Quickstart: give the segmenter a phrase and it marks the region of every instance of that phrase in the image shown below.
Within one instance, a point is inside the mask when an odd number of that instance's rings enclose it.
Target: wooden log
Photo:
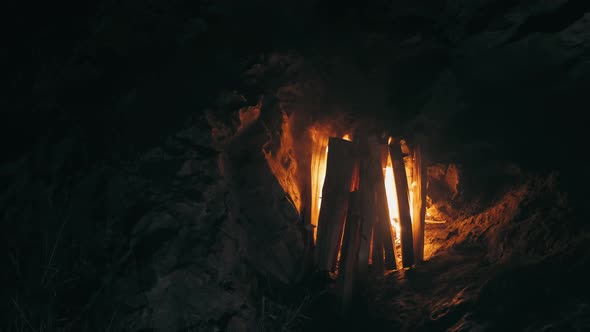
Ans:
[[[371,217],[373,218],[372,237],[372,247],[371,249],[372,259],[371,269],[374,274],[381,275],[383,274],[385,268],[384,263],[384,240],[379,222],[378,195],[377,193],[378,188],[383,181],[381,150],[380,149],[376,137],[373,136],[368,138],[367,142],[368,158],[367,163],[368,171],[367,181],[371,191],[369,195],[371,195],[370,201],[371,205],[366,208],[371,210]]]
[[[303,269],[302,273],[305,275],[313,270],[314,260],[314,226],[309,223],[303,223],[304,231],[303,235],[304,245]]]
[[[311,175],[312,171],[311,167],[311,163],[307,164],[308,165],[303,164],[302,167],[308,166],[309,172],[305,172],[305,180],[304,178],[305,186],[302,192],[303,200],[303,205],[302,209],[301,214],[304,224],[312,224],[312,177]],[[311,150],[309,159],[311,160]]]
[[[424,238],[425,222],[426,200],[426,170],[424,166],[422,155],[421,146],[417,145],[414,149],[413,154],[413,180],[415,184],[413,188],[413,203],[412,220],[414,251],[415,257],[417,262],[422,262],[424,259]]]
[[[384,253],[383,242],[379,228],[376,223],[373,228],[372,247],[372,257],[371,272],[377,275],[382,275],[385,269],[384,264]]]
[[[317,236],[317,228],[319,216],[321,192],[326,171],[326,160],[327,156],[326,149],[327,148],[329,139],[321,135],[317,135],[313,141],[312,147],[311,164],[311,170],[310,179],[311,183],[310,194],[310,216],[311,224],[315,226],[314,233],[314,244]]]
[[[402,252],[402,263],[403,267],[411,267],[414,263],[413,237],[412,234],[412,222],[410,212],[408,190],[408,186],[405,166],[399,140],[393,140],[389,147],[390,155],[392,161],[397,197],[398,208],[400,221],[401,242]]]
[[[379,214],[379,218],[377,226],[379,230],[385,256],[384,265],[385,269],[391,270],[396,269],[395,254],[394,244],[393,240],[392,227],[389,221],[389,217],[387,208],[380,207],[378,210]],[[387,206],[387,202],[385,196],[378,194],[381,199],[377,199],[379,206]]]
[[[360,206],[360,194],[357,190],[350,193],[348,210],[345,225],[342,248],[340,256],[339,270],[339,281],[342,293],[342,313],[345,314],[349,312],[354,298],[357,286],[359,262],[358,258],[360,246],[361,217]]]
[[[341,243],[342,235],[348,204],[350,190],[356,161],[353,144],[351,142],[337,138],[330,138],[328,145],[328,154],[325,179],[322,194],[322,201],[319,216],[315,254],[317,266],[320,271],[334,271],[336,267],[337,258]]]
[[[378,144],[376,138],[372,137],[369,141],[369,150],[371,154],[371,174],[374,176],[373,181],[375,196],[375,205],[376,217],[375,230],[377,235],[375,238],[379,240],[376,244],[384,251],[385,257],[384,268],[389,269],[396,269],[394,246],[391,224],[383,173],[383,165],[387,163],[387,159],[383,160],[387,153],[387,145]],[[377,252],[376,256],[382,256],[381,252]]]
[[[360,198],[361,220],[360,241],[358,269],[359,269],[359,282],[363,284],[367,281],[369,260],[371,253],[373,230],[376,218],[375,213],[375,199],[374,180],[369,169],[369,163],[370,157],[367,138],[363,136],[359,136],[357,140],[357,154],[359,161],[359,190]]]

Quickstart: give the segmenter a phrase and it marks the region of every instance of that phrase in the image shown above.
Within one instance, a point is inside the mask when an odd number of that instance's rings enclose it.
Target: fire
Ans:
[[[325,179],[327,163],[329,137],[336,136],[330,127],[317,125],[310,128],[309,132],[312,142],[311,165],[311,214],[311,223],[314,227],[314,241],[317,235],[317,227],[322,199],[322,191]],[[351,134],[347,133],[342,136],[341,138],[349,141],[353,140]]]
[[[279,148],[264,148],[264,153],[271,170],[290,199],[296,209],[310,219],[309,221],[314,227],[314,240],[317,235],[317,228],[322,200],[322,191],[326,175],[329,137],[340,137],[351,142],[352,136],[349,130],[336,129],[336,125],[329,123],[316,123],[308,127],[305,132],[296,132],[297,124],[293,117],[283,114],[280,142],[272,141],[266,145]],[[259,106],[241,109],[239,114],[241,123],[240,130],[245,128],[258,119],[260,113]],[[308,160],[304,159],[303,153],[308,153]],[[305,204],[307,212],[302,208]]]
[[[389,210],[390,220],[391,226],[394,227],[396,236],[396,244],[400,244],[400,240],[399,233],[400,235],[399,213],[397,200],[397,196],[392,163],[391,159],[388,155],[386,168],[383,170],[385,171],[384,178],[387,200]]]
[[[328,144],[330,137],[340,137],[345,140],[352,141],[354,130],[330,122],[326,123],[317,122],[302,131],[295,128],[301,128],[293,118],[284,113],[280,137],[273,136],[263,150],[269,166],[297,211],[302,214],[304,222],[312,225],[314,243],[317,237],[317,229],[322,201],[322,191],[326,177],[328,153]],[[387,149],[381,151],[383,177],[390,222],[393,231],[395,231],[396,260],[400,267],[401,253],[401,230],[398,201],[394,174],[393,163]],[[402,151],[405,155],[404,164],[407,178],[410,215],[414,225],[414,210],[418,211],[420,199],[415,202],[414,192],[420,192],[413,175],[414,165],[413,154],[404,141],[401,141]],[[259,108],[255,106],[240,110],[240,129],[244,129],[257,120],[260,114]],[[357,190],[359,186],[359,170],[357,166],[350,191]],[[389,138],[388,145],[393,141]]]
[[[340,137],[351,142],[353,138],[350,133],[338,133],[329,126],[316,125],[309,128],[308,134],[311,139],[311,165],[310,173],[311,189],[308,193],[311,195],[310,204],[310,223],[314,226],[314,241],[317,236],[317,228],[320,210],[322,203],[322,191],[326,175],[329,137]],[[396,259],[401,266],[401,228],[399,218],[399,210],[394,175],[393,163],[388,152],[387,154],[387,160],[383,169],[383,175],[391,227],[395,232],[395,246],[398,247]],[[408,184],[408,192],[410,207],[410,215],[413,216],[414,205],[413,198],[413,192],[417,182],[413,182],[412,165],[413,160],[409,156],[404,159]],[[391,143],[391,137],[388,142]]]
[[[327,162],[328,144],[329,135],[315,127],[310,128],[310,134],[312,141],[311,166],[311,223],[314,227],[314,241],[317,235],[317,226],[319,217],[319,213],[321,205],[321,194],[325,178]]]
[[[282,131],[283,133],[280,138],[280,148],[276,151],[269,151],[263,150],[268,164],[281,186],[287,194],[297,211],[300,212],[302,204],[300,190],[297,181],[297,173],[298,165],[293,151],[294,139],[291,129],[291,119],[285,114],[283,114]]]
[[[383,170],[384,172],[384,179],[391,226],[394,228],[396,236],[395,237],[395,246],[399,249],[396,249],[396,258],[399,267],[401,264],[401,252],[400,248],[401,244],[401,228],[399,220],[399,209],[397,199],[397,194],[394,177],[394,172],[391,158],[388,154],[386,166]],[[412,180],[412,160],[406,160],[405,164],[407,179],[409,184],[408,189],[410,215],[414,217],[413,210],[414,212],[413,191],[417,183]],[[390,137],[387,144],[391,144],[392,138]],[[415,222],[412,218],[412,224]]]

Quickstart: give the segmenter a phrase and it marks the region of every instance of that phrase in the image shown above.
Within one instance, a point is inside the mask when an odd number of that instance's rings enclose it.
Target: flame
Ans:
[[[295,137],[291,130],[293,120],[283,113],[282,133],[279,148],[273,152],[265,151],[266,158],[272,171],[285,191],[291,199],[297,210],[301,213],[303,209],[302,205],[306,204],[305,211],[309,214],[310,222],[313,226],[313,238],[316,239],[319,214],[322,203],[322,192],[327,170],[328,144],[330,137],[338,137],[351,142],[353,138],[349,131],[337,130],[334,125],[315,123],[304,132],[307,136],[303,141],[301,135]],[[401,229],[399,219],[399,209],[391,156],[387,153],[387,159],[382,169],[391,226],[395,232],[396,259],[398,267],[401,266]],[[413,179],[413,161],[412,157],[405,157],[404,162],[407,179],[410,216],[414,218],[414,192],[417,188],[417,183]],[[258,119],[260,112],[259,107],[254,106],[240,110],[240,128],[243,129]],[[294,150],[297,146],[303,149],[311,159],[298,165]],[[297,182],[297,172],[306,172],[306,168],[309,172],[305,180],[311,182]],[[305,188],[305,203],[302,200],[301,191],[298,184]],[[403,153],[410,153],[404,141],[401,141]],[[393,138],[389,137],[387,145],[391,144]],[[311,150],[307,144],[311,141]],[[428,218],[433,213],[428,213]],[[385,160],[385,154],[381,157]],[[350,189],[358,188],[358,181],[357,186]]]
[[[311,161],[311,224],[314,225],[314,241],[317,236],[317,227],[322,200],[321,196],[326,173],[329,137],[341,137],[346,140],[352,141],[352,135],[348,133],[341,135],[335,135],[335,132],[328,126],[321,126],[317,125],[309,128],[309,134],[312,142]],[[387,159],[382,169],[391,226],[395,232],[396,262],[399,268],[401,266],[401,228],[399,220],[399,210],[394,175],[394,171],[391,156],[387,152]],[[413,211],[415,210],[413,193],[417,185],[413,178],[413,160],[410,156],[403,159],[407,177],[410,217],[414,216]],[[390,136],[388,143],[391,143],[392,139]]]
[[[282,131],[283,133],[280,138],[280,146],[278,151],[273,152],[263,150],[268,164],[281,186],[288,195],[297,211],[301,212],[302,203],[300,190],[296,179],[298,165],[293,150],[294,142],[294,138],[291,130],[290,119],[287,115],[283,113]]]
[[[400,244],[400,235],[399,212],[398,208],[396,188],[394,178],[392,163],[390,156],[387,156],[387,162],[386,167],[384,170],[385,174],[384,178],[387,200],[389,210],[390,222],[392,227],[394,227],[396,236],[396,244]]]
[[[384,169],[384,178],[387,200],[389,210],[390,222],[395,231],[395,245],[400,247],[401,243],[401,229],[399,221],[399,211],[397,199],[397,195],[395,183],[393,167],[391,157],[388,152],[386,166]],[[393,137],[390,136],[388,139],[388,146],[392,143]]]

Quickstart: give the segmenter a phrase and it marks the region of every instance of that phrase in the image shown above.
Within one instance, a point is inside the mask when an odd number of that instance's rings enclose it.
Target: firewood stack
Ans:
[[[377,275],[382,275],[387,270],[396,269],[395,248],[395,236],[401,237],[402,265],[406,269],[423,259],[425,206],[426,190],[423,162],[420,147],[416,146],[409,156],[412,160],[411,179],[407,176],[400,141],[396,139],[388,144],[380,143],[377,138],[359,135],[354,142],[336,138],[329,138],[325,181],[322,192],[322,203],[319,214],[316,244],[314,250],[314,260],[317,270],[325,272],[334,272],[338,269],[339,287],[342,297],[343,312],[347,312],[360,286],[366,285],[369,271]],[[384,171],[388,156],[392,160],[401,234],[396,234],[391,224],[384,179]]]

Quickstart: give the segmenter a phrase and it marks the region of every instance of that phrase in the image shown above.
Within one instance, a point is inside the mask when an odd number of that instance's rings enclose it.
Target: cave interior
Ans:
[[[478,0],[412,1],[403,0],[201,1],[177,0],[68,2],[9,5],[7,22],[11,26],[3,54],[9,88],[1,106],[0,211],[2,223],[0,331],[590,331],[590,228],[588,224],[585,120],[590,82],[590,2],[583,0],[527,1]]]

